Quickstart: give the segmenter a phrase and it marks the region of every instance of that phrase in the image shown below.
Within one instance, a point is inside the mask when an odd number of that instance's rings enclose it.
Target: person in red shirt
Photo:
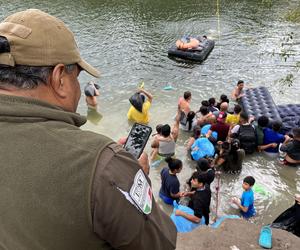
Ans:
[[[227,124],[225,122],[227,115],[225,112],[220,112],[217,118],[217,123],[212,125],[210,129],[206,135],[207,138],[209,138],[214,130],[215,131],[218,133],[218,136],[217,140],[220,141],[225,141],[227,137],[229,130],[230,126]]]

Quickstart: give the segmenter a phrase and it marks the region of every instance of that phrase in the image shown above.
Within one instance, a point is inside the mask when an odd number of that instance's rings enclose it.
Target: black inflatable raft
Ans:
[[[168,51],[168,56],[178,58],[191,60],[201,62],[205,60],[213,49],[215,44],[214,40],[210,40],[205,37],[199,37],[195,38],[200,41],[200,46],[197,48],[193,49],[181,50],[177,49],[176,45],[172,46]],[[185,41],[189,38],[185,37],[184,37],[180,40]]]

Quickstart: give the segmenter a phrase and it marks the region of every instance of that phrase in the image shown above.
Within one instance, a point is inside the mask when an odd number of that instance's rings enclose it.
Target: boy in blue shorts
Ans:
[[[243,194],[242,195],[241,200],[237,199],[234,199],[233,202],[234,203],[238,206],[242,215],[245,219],[248,219],[256,214],[256,212],[254,206],[254,194],[252,188],[255,182],[255,180],[252,176],[248,176],[244,178],[242,186],[244,190]]]

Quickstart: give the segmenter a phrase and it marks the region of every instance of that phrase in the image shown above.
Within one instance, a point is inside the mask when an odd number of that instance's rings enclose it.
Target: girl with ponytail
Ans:
[[[173,204],[173,200],[179,200],[179,198],[183,196],[183,192],[180,192],[180,185],[179,181],[177,177],[177,174],[181,172],[183,166],[181,160],[168,157],[164,160],[168,163],[168,167],[163,168],[161,172],[161,186],[159,194],[160,198],[167,204],[171,205]]]

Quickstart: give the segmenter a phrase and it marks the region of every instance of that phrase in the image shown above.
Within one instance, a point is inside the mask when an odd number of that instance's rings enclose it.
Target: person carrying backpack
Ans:
[[[256,143],[256,134],[255,127],[248,122],[249,118],[247,114],[243,111],[240,115],[240,124],[233,127],[231,131],[231,137],[239,139],[240,143],[240,148],[244,149],[246,154],[251,154],[255,151],[257,146]]]

